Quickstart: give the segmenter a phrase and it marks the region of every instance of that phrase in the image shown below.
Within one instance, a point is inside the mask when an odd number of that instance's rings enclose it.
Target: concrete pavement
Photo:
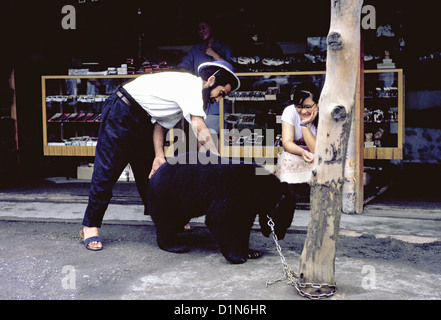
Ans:
[[[78,234],[88,195],[81,187],[55,186],[56,193],[49,184],[49,189],[41,188],[35,189],[19,187],[0,190],[0,299],[121,299],[164,300],[170,301],[167,311],[171,313],[191,300],[231,301],[248,300],[275,301],[304,300],[286,280],[266,287],[266,281],[277,279],[283,275],[281,260],[272,240],[262,237],[256,224],[250,237],[250,246],[265,253],[260,259],[250,260],[242,265],[231,265],[224,259],[203,223],[203,217],[191,221],[194,230],[182,234],[182,238],[193,249],[187,254],[174,254],[162,251],[156,245],[155,229],[149,216],[143,216],[143,208],[134,194],[120,186],[116,188],[115,201],[109,206],[101,233],[105,249],[97,253],[86,250],[80,242]],[[368,206],[362,215],[342,215],[335,268],[335,274],[338,291],[331,299],[338,300],[370,299],[441,299],[441,290],[436,284],[441,282],[440,251],[441,210],[433,209],[425,210],[395,207]],[[310,210],[297,210],[291,227],[285,239],[280,241],[282,252],[292,269],[298,271],[299,259],[306,233]]]
[[[368,207],[362,215],[351,215],[343,214],[340,223],[340,234],[346,236],[353,236],[372,235],[378,238],[391,238],[414,243],[427,243],[441,241],[441,210],[420,211],[411,209],[376,207],[372,208]],[[72,202],[15,201],[4,201],[0,202],[0,219],[5,220],[34,221],[71,222],[81,223],[86,206],[86,202]],[[152,225],[151,217],[143,214],[143,206],[139,204],[111,204],[106,213],[103,223],[118,224]],[[296,209],[291,229],[306,232],[309,221],[309,210]],[[192,219],[192,224],[203,226],[205,217],[201,217]],[[257,220],[255,227],[258,228]]]

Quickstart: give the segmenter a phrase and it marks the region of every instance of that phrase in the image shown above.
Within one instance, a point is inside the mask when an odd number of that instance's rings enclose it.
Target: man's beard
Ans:
[[[204,106],[206,108],[208,104],[211,104],[215,102],[216,101],[215,98],[212,98],[211,95],[212,90],[215,88],[215,85],[212,85],[212,86],[205,88],[202,90],[202,94],[203,98]]]

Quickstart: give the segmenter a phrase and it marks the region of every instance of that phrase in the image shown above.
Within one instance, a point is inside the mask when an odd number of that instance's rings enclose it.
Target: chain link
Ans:
[[[284,275],[278,279],[266,282],[266,286],[270,285],[288,278],[288,284],[293,285],[301,296],[314,300],[331,297],[337,292],[337,288],[335,284],[328,284],[324,283],[320,284],[314,283],[300,283],[300,278],[299,274],[293,271],[286,262],[286,260],[282,252],[281,246],[279,245],[277,236],[274,229],[275,224],[271,217],[267,216],[268,220],[268,224],[271,229],[271,236],[274,242],[282,262]],[[303,289],[313,289],[316,294],[307,292]],[[323,290],[328,291],[330,292],[323,292]]]

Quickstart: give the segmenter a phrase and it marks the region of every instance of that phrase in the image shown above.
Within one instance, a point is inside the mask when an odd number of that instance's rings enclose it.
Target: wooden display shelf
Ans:
[[[283,150],[283,147],[259,146],[253,146],[255,147],[249,146],[226,146],[228,147],[222,146],[220,152],[222,157],[239,158],[245,158],[243,159],[252,158],[277,158],[278,153]]]
[[[403,159],[403,149],[401,148],[364,148],[364,159],[368,159],[387,160],[398,160]]]
[[[403,158],[404,135],[405,129],[405,112],[404,89],[404,78],[402,69],[380,69],[376,70],[364,70],[365,74],[395,73],[397,74],[398,93],[397,99],[398,115],[398,124],[397,143],[397,147],[385,147],[367,148],[363,148],[364,159],[391,160],[402,160]]]
[[[372,159],[399,160],[403,158],[404,130],[404,82],[402,69],[379,69],[377,70],[364,70],[364,74],[380,74],[389,73],[396,74],[398,85],[397,107],[398,109],[398,120],[397,147],[392,147],[367,148],[361,146],[364,159]],[[282,148],[272,147],[262,147],[263,151],[254,150],[250,150],[250,147],[244,146],[225,146],[221,143],[220,150],[222,156],[246,157],[250,157],[254,156],[267,158],[272,157],[276,157]],[[240,78],[253,77],[259,76],[263,78],[270,76],[297,76],[320,75],[324,75],[325,71],[313,71],[311,72],[303,71],[301,72],[280,72],[270,73],[266,72],[258,73],[236,73]],[[221,100],[220,107],[220,128],[224,128],[225,122],[224,118],[225,112],[224,100]],[[364,93],[360,103],[355,106],[360,109],[360,116],[363,117],[364,103]],[[354,123],[358,123],[364,119],[356,119]],[[265,102],[254,101],[256,104]],[[238,100],[239,103],[243,103],[243,100]],[[360,134],[364,137],[364,131]],[[259,148],[255,146],[254,148]]]
[[[98,81],[105,79],[105,80],[120,79],[121,83],[125,79],[134,79],[142,74],[137,74],[135,75],[86,75],[66,76],[62,75],[44,76],[41,77],[42,85],[42,109],[43,131],[43,154],[46,156],[95,156],[95,146],[91,146],[51,145],[51,143],[48,139],[48,115],[46,97],[53,95],[68,96],[68,94],[62,90],[64,80],[73,79],[80,79],[89,80],[95,79]],[[47,93],[48,88],[47,81],[60,81],[56,84],[58,87],[58,92],[50,94]],[[60,133],[63,129],[60,126]],[[60,125],[65,123],[61,121]],[[89,124],[85,123],[83,124],[87,126]],[[80,96],[81,94],[76,95]]]
[[[57,146],[45,145],[44,148],[44,155],[57,156],[95,156],[95,146]]]
[[[46,80],[57,80],[62,81],[68,79],[132,79],[140,75],[81,75],[79,76],[42,76],[42,107],[43,129],[43,143],[44,155],[49,156],[95,156],[95,146],[69,146],[51,145],[48,142],[48,131],[46,97],[49,95],[46,91]],[[362,147],[364,159],[403,159],[404,130],[404,90],[403,69],[386,69],[384,70],[364,70],[364,74],[381,73],[393,73],[397,74],[398,84],[398,122],[397,147],[385,148],[366,148]],[[255,146],[251,147],[245,146],[224,146],[222,142],[219,148],[222,156],[229,157],[252,158],[277,158],[277,154],[283,149],[281,147],[261,146]],[[301,72],[279,72],[271,73],[267,72],[257,73],[236,73],[240,77],[262,77],[262,79],[275,76],[295,76],[324,75],[325,71],[315,71],[309,72],[303,71]],[[220,105],[220,128],[224,128],[224,102],[222,98]],[[362,104],[357,106],[361,111],[361,115],[363,115],[363,98]],[[257,104],[263,102],[255,101]]]

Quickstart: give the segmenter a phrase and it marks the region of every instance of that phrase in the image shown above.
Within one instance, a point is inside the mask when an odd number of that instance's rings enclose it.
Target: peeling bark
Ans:
[[[310,184],[311,188],[311,214],[306,238],[300,261],[300,283],[318,283],[335,284],[335,259],[340,221],[342,209],[342,191],[344,180],[344,169],[351,126],[352,112],[354,108],[357,80],[357,72],[359,67],[360,35],[360,25],[362,0],[331,0],[331,25],[327,40],[328,44],[326,78],[319,103],[320,107],[320,114],[315,155],[316,159]],[[308,293],[313,293],[324,289],[310,288]]]

